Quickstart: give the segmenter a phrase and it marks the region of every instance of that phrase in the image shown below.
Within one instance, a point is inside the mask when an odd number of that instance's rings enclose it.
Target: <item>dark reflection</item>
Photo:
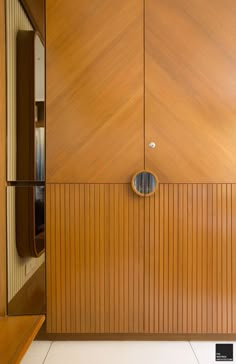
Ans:
[[[9,186],[7,189],[7,203],[8,209],[7,213],[8,262],[8,315],[33,314],[45,313],[45,227],[44,204],[44,186]]]
[[[133,186],[135,190],[139,193],[143,195],[147,195],[155,191],[157,183],[156,177],[151,173],[149,172],[145,172],[145,171],[137,174],[133,180]]]

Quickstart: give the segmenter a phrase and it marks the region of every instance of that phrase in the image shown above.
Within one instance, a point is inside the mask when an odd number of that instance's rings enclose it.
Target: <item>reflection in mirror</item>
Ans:
[[[7,192],[7,245],[8,267],[8,315],[37,314],[45,312],[45,252],[44,195],[45,163],[45,64],[44,45],[30,22],[30,17],[25,12],[19,0],[6,0],[6,7],[7,80],[7,179],[8,183]],[[33,6],[35,2],[30,2]]]
[[[16,62],[16,73],[15,77],[8,76],[8,86],[13,92],[16,88],[16,101],[12,95],[8,96],[12,98],[13,104],[9,104],[10,111],[8,121],[8,181],[27,181],[44,180],[44,173],[45,145],[44,141],[45,127],[45,113],[44,109],[45,105],[45,66],[44,47],[36,32],[32,30],[17,30],[16,32],[16,58],[11,60]],[[9,59],[8,68],[13,67]],[[11,111],[15,103],[16,111]],[[7,47],[11,48],[12,44],[9,42]],[[11,56],[10,48],[8,55]],[[9,68],[9,72],[14,71]]]
[[[139,195],[142,196],[149,196],[155,192],[157,187],[158,181],[157,177],[151,172],[147,171],[141,171],[134,175],[133,179],[132,180],[132,187],[135,192]]]
[[[22,186],[16,187],[11,185],[7,189],[7,240],[8,244],[7,248],[8,260],[8,315],[27,314],[37,314],[45,312],[45,259],[44,248],[45,244],[44,239],[44,186]]]
[[[36,180],[41,181],[45,180],[45,105],[45,64],[44,47],[38,35],[36,33],[35,38],[35,156]]]
[[[18,30],[17,35],[17,116],[16,139],[17,146],[16,165],[17,171],[16,176],[18,181],[25,181],[44,180],[44,129],[45,131],[44,111],[44,47],[37,34],[33,31]]]

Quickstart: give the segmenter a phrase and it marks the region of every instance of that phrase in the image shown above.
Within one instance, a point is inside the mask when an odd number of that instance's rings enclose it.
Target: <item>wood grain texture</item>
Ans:
[[[5,50],[6,52],[5,43],[5,0],[0,0],[0,46],[1,50],[0,55],[0,113],[1,116],[0,121],[0,166],[1,164],[0,173],[0,198],[1,202],[0,207],[0,252],[1,250],[0,259],[0,316],[4,316],[6,312],[6,300],[7,302],[6,293],[6,67]]]
[[[21,3],[32,24],[34,27],[34,29],[38,31],[41,39],[44,44],[45,42],[45,0],[20,0]]]
[[[159,193],[145,199],[133,194],[130,184],[47,184],[47,315],[47,332],[52,333],[155,334],[236,334],[236,296],[235,285],[236,273],[235,269],[236,253],[234,242],[236,235],[236,184],[160,184]]]
[[[143,0],[102,1],[90,2],[83,0],[76,2],[74,0],[62,1],[47,0],[46,5],[47,53],[46,57],[47,105],[46,152],[47,156],[46,175],[47,182],[64,183],[72,182],[119,183],[129,182],[133,174],[144,167],[143,136],[143,16]]]
[[[47,332],[73,333],[80,332],[86,333],[125,332],[139,332],[143,330],[144,268],[144,199],[140,198],[133,193],[130,185],[122,184],[47,184],[47,198],[46,202],[47,236]]]
[[[16,364],[20,363],[22,358],[41,327],[45,319],[43,315],[39,316],[24,316],[8,317],[0,318],[0,359],[2,364]]]
[[[236,49],[235,45],[236,29],[236,8],[234,0],[212,0],[208,1],[200,0],[146,0],[145,17],[145,112],[146,134],[145,150],[146,168],[153,170],[158,175],[160,182],[226,183],[236,182],[236,146],[235,142],[236,134],[235,123],[236,111],[235,107],[236,101]],[[148,145],[150,141],[156,141],[157,149],[150,149]]]

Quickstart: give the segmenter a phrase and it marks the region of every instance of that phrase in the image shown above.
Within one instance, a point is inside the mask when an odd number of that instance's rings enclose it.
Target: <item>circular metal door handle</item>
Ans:
[[[157,176],[152,172],[147,170],[143,170],[138,172],[133,176],[131,184],[133,189],[135,193],[139,195],[139,196],[146,197],[150,196],[156,192],[158,185],[159,182]]]

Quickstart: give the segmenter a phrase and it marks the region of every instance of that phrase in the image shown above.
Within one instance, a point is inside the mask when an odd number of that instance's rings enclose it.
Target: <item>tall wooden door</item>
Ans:
[[[150,322],[154,317],[155,325],[154,332],[163,333],[236,333],[236,327],[236,139],[236,3],[232,0],[145,0],[145,154],[146,168],[156,172],[160,181],[159,192],[147,203],[153,205],[150,214],[149,224],[152,234],[150,257],[154,255],[154,268],[150,265],[150,273],[146,279],[150,284],[151,307],[155,307],[157,315],[152,314]],[[148,146],[151,141],[156,142],[156,148],[151,150]]]
[[[46,0],[47,70],[47,106],[46,169],[47,195],[46,199],[47,263],[47,332],[97,333],[136,332],[143,327],[142,308],[143,303],[144,217],[144,202],[132,193],[130,183],[133,174],[144,167],[144,93],[143,0],[57,0]]]

